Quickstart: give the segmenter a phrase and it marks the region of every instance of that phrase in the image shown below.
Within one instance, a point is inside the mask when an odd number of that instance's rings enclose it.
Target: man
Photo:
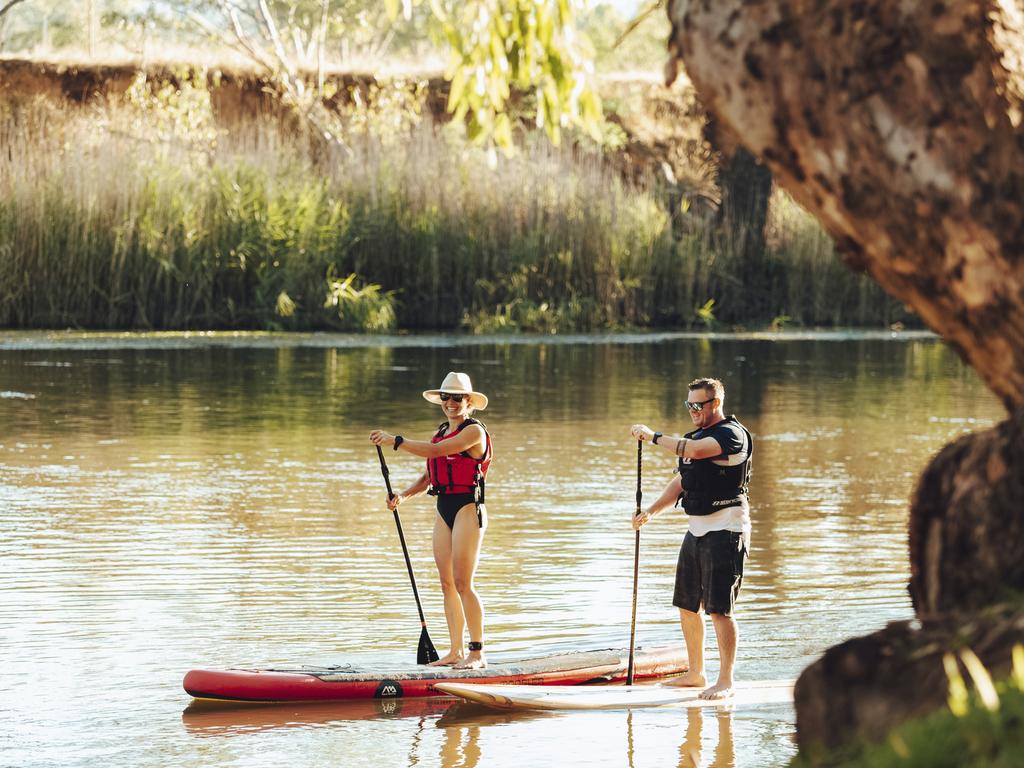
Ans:
[[[704,673],[704,612],[710,613],[719,648],[720,666],[718,681],[700,694],[706,700],[731,696],[739,631],[732,614],[741,583],[751,526],[747,488],[751,471],[752,437],[734,416],[726,417],[723,409],[725,393],[722,381],[703,377],[690,383],[686,405],[695,429],[682,436],[666,435],[639,423],[631,427],[633,438],[654,444],[679,458],[678,473],[668,484],[659,498],[645,511],[633,518],[633,527],[637,530],[654,516],[679,502],[689,517],[689,529],[680,548],[673,601],[678,608],[690,666],[688,673],[672,685],[702,687],[708,685]]]

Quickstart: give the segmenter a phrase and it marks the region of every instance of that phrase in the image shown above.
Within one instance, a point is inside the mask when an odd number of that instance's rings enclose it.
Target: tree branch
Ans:
[[[10,0],[2,7],[0,7],[0,17],[2,17],[10,10],[16,5],[25,1],[23,0]]]
[[[266,0],[259,0],[259,6],[265,27],[271,39],[277,57],[281,64],[290,75],[294,76],[294,67],[289,58],[282,42],[275,22],[268,6]]]
[[[240,54],[271,71],[274,71],[271,62],[238,37],[237,29],[234,40],[222,31],[214,27],[202,16],[190,10],[187,17],[207,35]]]
[[[317,94],[319,99],[323,99],[324,93],[324,57],[326,45],[330,0],[322,0],[322,8],[319,33],[317,40]]]
[[[665,0],[655,0],[651,4],[634,17],[627,25],[625,29],[618,37],[612,46],[612,50],[617,49],[624,40],[633,32],[651,15],[663,7]]]

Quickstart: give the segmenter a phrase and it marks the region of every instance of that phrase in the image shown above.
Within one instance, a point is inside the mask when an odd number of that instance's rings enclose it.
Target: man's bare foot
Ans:
[[[430,663],[429,666],[454,666],[464,660],[463,652],[453,650],[436,661]]]
[[[714,685],[707,688],[699,694],[699,698],[706,700],[714,700],[727,699],[733,696],[734,693],[731,680],[729,683],[719,681]]]
[[[707,684],[707,680],[703,674],[690,671],[679,677],[671,679],[662,683],[663,686],[674,687],[697,687],[704,688]]]
[[[464,659],[453,665],[453,669],[481,669],[486,668],[487,663],[482,651],[470,651],[468,656]]]

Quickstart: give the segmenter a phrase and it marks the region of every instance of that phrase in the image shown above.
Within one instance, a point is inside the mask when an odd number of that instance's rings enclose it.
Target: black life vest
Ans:
[[[477,505],[484,502],[484,481],[492,459],[492,449],[490,436],[484,424],[472,418],[468,418],[453,432],[447,435],[448,423],[443,422],[430,442],[435,444],[454,437],[469,425],[479,425],[484,429],[486,440],[484,456],[478,459],[465,452],[427,459],[427,467],[429,482],[428,495],[468,493],[475,493]]]
[[[703,459],[684,460],[680,458],[678,468],[680,474],[682,490],[677,501],[685,510],[688,515],[699,516],[709,515],[721,509],[742,503],[747,498],[749,482],[752,472],[752,458],[753,446],[751,434],[733,415],[704,430],[695,430],[683,436],[689,439],[698,439],[698,433],[711,431],[718,427],[731,422],[741,429],[747,439],[747,455],[744,461],[735,465],[723,465],[714,463],[714,457]],[[700,436],[707,437],[708,433]]]

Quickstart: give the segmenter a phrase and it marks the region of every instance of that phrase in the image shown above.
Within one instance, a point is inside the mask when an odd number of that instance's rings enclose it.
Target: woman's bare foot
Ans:
[[[486,668],[487,664],[486,660],[482,651],[470,651],[468,656],[464,659],[453,665],[453,669],[481,669]]]
[[[436,661],[430,663],[429,666],[452,666],[458,668],[456,665],[464,660],[464,654],[460,651],[453,650]]]
[[[690,671],[680,677],[672,679],[662,683],[663,686],[678,687],[699,687],[703,688],[707,685],[707,681],[704,675]]]

